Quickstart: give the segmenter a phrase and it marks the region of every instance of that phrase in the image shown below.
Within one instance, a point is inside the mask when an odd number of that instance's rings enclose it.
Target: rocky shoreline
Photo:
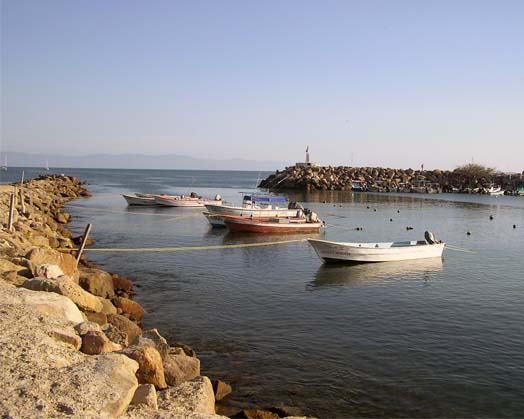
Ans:
[[[2,217],[0,228],[0,326],[3,332],[0,336],[0,352],[2,363],[0,379],[5,386],[0,396],[0,417],[5,418],[61,417],[150,419],[191,418],[225,418],[216,414],[215,402],[231,392],[231,386],[218,380],[213,380],[200,374],[200,361],[192,349],[184,345],[169,344],[156,329],[142,330],[141,323],[146,311],[132,299],[134,292],[131,280],[101,270],[82,256],[78,264],[71,252],[79,242],[66,227],[71,217],[61,210],[65,202],[90,195],[80,180],[64,175],[50,175],[15,185],[2,185],[0,191],[0,205]],[[230,417],[261,418],[290,417],[290,409],[270,410],[246,409],[236,412]],[[8,229],[9,202],[16,185],[17,191],[11,229]]]
[[[352,190],[376,192],[406,192],[429,193],[451,192],[474,193],[487,193],[488,188],[493,185],[498,185],[509,194],[514,193],[518,187],[524,186],[523,174],[509,174],[496,172],[492,169],[473,164],[467,165],[452,171],[440,170],[428,170],[396,169],[373,167],[322,166],[303,164],[297,164],[269,176],[260,183],[258,187],[276,190],[282,189],[310,191],[319,190],[332,190],[347,191]]]

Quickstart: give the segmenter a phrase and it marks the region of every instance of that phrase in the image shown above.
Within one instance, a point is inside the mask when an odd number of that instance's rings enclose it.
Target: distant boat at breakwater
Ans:
[[[431,170],[396,169],[373,167],[364,167],[297,165],[278,171],[260,182],[259,187],[274,190],[303,190],[307,191],[322,190],[328,190],[382,192],[403,192],[426,193],[456,192],[489,194],[489,188],[494,184],[500,185],[501,190],[509,194],[517,195],[524,185],[524,173],[514,174],[496,172],[487,168],[481,177],[475,169],[482,168],[476,165],[467,165],[452,171],[435,169]]]

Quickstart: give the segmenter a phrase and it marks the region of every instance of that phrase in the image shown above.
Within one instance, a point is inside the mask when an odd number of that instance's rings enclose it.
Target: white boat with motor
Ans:
[[[136,193],[135,195],[131,195],[123,194],[122,195],[127,202],[129,206],[153,206],[157,205],[155,202],[153,195]]]
[[[273,195],[261,194],[244,194],[241,206],[230,205],[226,203],[219,205],[211,203],[205,204],[207,212],[211,217],[206,216],[210,222],[219,219],[218,215],[224,215],[248,217],[293,217],[297,216],[297,211],[304,211],[303,207],[295,203],[290,203],[286,197]],[[220,225],[218,224],[210,223],[213,225]]]
[[[495,196],[499,196],[504,195],[505,191],[499,186],[491,186],[487,191],[489,195]]]
[[[208,204],[216,205],[217,206],[221,206],[223,202],[221,195],[216,195],[214,199],[200,197],[196,193],[192,192],[189,196],[181,195],[154,195],[154,200],[156,204],[165,206],[180,207],[203,207]]]
[[[307,239],[320,258],[327,262],[351,262],[355,263],[396,261],[418,259],[441,257],[445,246],[445,243],[436,240],[434,236],[431,232],[425,231],[425,240],[421,241],[407,241],[380,243],[361,243],[335,242],[323,240],[311,239]]]

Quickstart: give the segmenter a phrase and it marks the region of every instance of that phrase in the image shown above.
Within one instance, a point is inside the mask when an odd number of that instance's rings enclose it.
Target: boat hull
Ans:
[[[142,197],[122,194],[128,205],[137,206],[153,206],[157,205],[155,202],[154,198],[150,197]]]
[[[380,262],[410,260],[441,257],[445,246],[444,243],[429,244],[425,242],[415,242],[375,243],[354,243],[332,242],[323,240],[307,239],[320,258],[328,262],[351,262],[355,263]]]
[[[202,213],[206,218],[208,221],[213,227],[226,228],[226,225],[224,221],[224,217],[221,215],[217,214],[213,214],[206,212]]]
[[[252,219],[244,217],[223,216],[224,222],[227,228],[232,232],[262,233],[267,234],[275,233],[279,234],[298,233],[318,233],[323,225],[323,222],[298,222],[288,221],[281,219],[277,221],[273,221],[269,219]]]
[[[245,217],[292,217],[296,216],[298,209],[276,208],[245,208],[236,206],[224,205],[219,205],[212,203],[207,203],[205,206],[208,213],[215,214]]]
[[[163,196],[155,195],[154,198],[156,204],[165,206],[178,207],[198,207],[202,208],[207,204],[213,203],[213,205],[220,206],[222,201],[199,198],[195,198],[182,196]]]

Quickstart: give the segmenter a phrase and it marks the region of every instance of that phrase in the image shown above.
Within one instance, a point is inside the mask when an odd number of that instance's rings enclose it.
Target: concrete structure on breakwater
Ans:
[[[493,184],[499,185],[508,192],[514,191],[520,186],[524,185],[524,174],[510,174],[498,173],[491,176],[478,178],[465,176],[457,171],[397,169],[373,167],[321,166],[315,166],[295,165],[271,175],[260,183],[258,187],[276,190],[294,189],[305,190],[355,190],[379,192],[412,192],[427,193],[450,192],[483,193]]]

